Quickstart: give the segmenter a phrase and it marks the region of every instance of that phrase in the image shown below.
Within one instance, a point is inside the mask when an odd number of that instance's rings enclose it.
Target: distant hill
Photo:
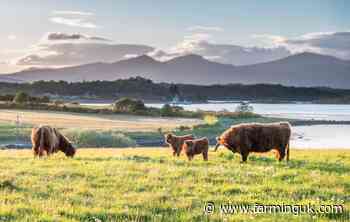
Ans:
[[[4,82],[15,83],[19,83],[24,82],[26,82],[18,79],[15,79],[10,76],[6,75],[7,76],[3,75],[0,75],[0,82]]]
[[[341,60],[331,56],[320,55],[313,53],[301,53],[278,60],[270,62],[243,66],[236,66],[209,61],[202,57],[197,55],[188,55],[180,57],[164,62],[157,61],[150,57],[145,55],[138,57],[120,61],[113,63],[95,63],[78,66],[55,69],[47,69],[27,70],[8,75],[1,76],[4,78],[9,78],[21,81],[56,80],[64,80],[70,82],[105,80],[109,81],[124,78],[139,76],[150,79],[156,82],[167,82],[205,85],[234,83],[251,84],[265,83],[272,84],[280,84],[292,86],[321,86],[337,88],[350,88],[350,61]]]
[[[16,92],[23,91],[35,96],[47,95],[56,98],[60,97],[70,99],[104,99],[113,100],[123,97],[129,97],[141,99],[147,101],[154,101],[165,102],[172,99],[175,92],[183,99],[193,101],[222,100],[247,100],[265,102],[311,101],[318,103],[350,103],[350,90],[314,87],[288,87],[280,85],[263,84],[249,85],[236,84],[216,85],[208,85],[204,86],[189,84],[177,84],[174,92],[175,85],[167,83],[155,83],[150,80],[139,77],[113,81],[104,81],[82,82],[69,83],[62,81],[57,82],[53,81],[40,81],[32,83],[24,83],[20,84],[14,83],[0,83],[0,95],[15,94]]]

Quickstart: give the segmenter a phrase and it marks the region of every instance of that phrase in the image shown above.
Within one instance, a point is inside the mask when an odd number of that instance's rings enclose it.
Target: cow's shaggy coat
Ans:
[[[76,150],[66,137],[65,137],[54,128],[49,126],[39,126],[41,127],[36,127],[32,129],[31,140],[32,140],[34,156],[38,156],[40,157],[44,155],[46,153],[48,156],[59,151],[60,151],[64,152],[66,156],[71,157],[75,155]]]
[[[203,138],[192,140],[186,140],[183,145],[183,149],[190,162],[193,159],[194,155],[202,154],[203,155],[203,159],[206,161],[208,160],[208,156],[209,142],[207,138]]]
[[[286,160],[289,161],[289,143],[291,135],[291,125],[287,122],[278,122],[280,123],[262,124],[258,123],[242,124],[232,126],[224,132],[217,139],[217,144],[214,151],[216,151],[219,146],[222,145],[226,147],[233,152],[240,153],[242,157],[242,161],[245,162],[250,152],[266,152],[272,150],[277,150],[277,158],[280,162],[287,155]]]
[[[165,142],[172,148],[173,152],[173,156],[177,155],[178,156],[180,155],[184,141],[186,140],[190,140],[194,139],[194,136],[192,135],[176,136],[172,134],[166,134],[165,137]]]

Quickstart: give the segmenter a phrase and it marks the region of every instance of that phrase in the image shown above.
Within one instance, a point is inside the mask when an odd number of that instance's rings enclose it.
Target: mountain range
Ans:
[[[237,66],[210,61],[199,55],[192,54],[179,57],[163,62],[158,61],[146,55],[119,61],[112,63],[94,63],[71,67],[67,67],[54,69],[28,69],[12,74],[0,75],[0,81],[9,82],[29,82],[43,80],[62,80],[70,82],[102,80],[112,81],[118,79],[139,76],[150,79],[156,82],[180,83],[204,85],[237,83],[248,84],[264,83],[273,84],[280,84],[290,86],[318,86],[350,89],[350,61],[342,60],[335,57],[305,52],[293,55],[281,59],[269,62],[250,65]]]

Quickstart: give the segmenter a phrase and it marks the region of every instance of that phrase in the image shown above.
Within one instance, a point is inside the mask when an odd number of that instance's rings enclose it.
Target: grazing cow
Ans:
[[[183,149],[188,158],[189,162],[190,161],[193,159],[194,155],[201,154],[203,155],[203,159],[206,161],[208,161],[208,156],[209,142],[207,138],[205,137],[203,138],[191,140],[186,140],[183,145]]]
[[[41,126],[32,129],[31,140],[32,140],[34,156],[39,156],[39,157],[43,156],[45,152],[48,156],[59,151],[60,151],[64,152],[67,157],[72,157],[76,154],[76,150],[66,137],[65,137],[60,133],[56,129],[49,126]]]
[[[165,142],[172,148],[173,152],[173,156],[177,155],[178,156],[180,155],[184,141],[186,140],[190,140],[194,139],[194,136],[190,134],[191,135],[177,136],[176,136],[172,134],[166,134],[165,137]]]
[[[273,149],[277,151],[276,158],[280,161],[286,156],[286,160],[289,161],[289,144],[291,133],[291,125],[287,122],[278,122],[280,123],[262,124],[257,123],[245,124],[240,124],[232,126],[224,132],[222,133],[220,137],[217,137],[217,143],[215,148],[215,152],[219,146],[222,145],[226,147],[234,153],[236,152],[241,154],[243,163],[244,161],[245,163],[250,152],[267,152]]]

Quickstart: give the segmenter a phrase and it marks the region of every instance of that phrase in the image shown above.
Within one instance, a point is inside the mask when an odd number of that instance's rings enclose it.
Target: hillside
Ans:
[[[75,82],[76,83],[58,82],[46,82],[42,81],[31,83],[0,83],[0,95],[10,94],[14,94],[19,91],[23,91],[33,95],[39,95],[37,96],[48,95],[54,97],[65,97],[75,99],[114,99],[122,97],[132,97],[150,101],[160,101],[162,102],[171,100],[175,93],[170,90],[176,85],[165,83],[156,83],[148,79],[138,77],[136,78],[124,79],[113,81]],[[220,100],[247,100],[276,102],[289,101],[306,101],[336,103],[346,103],[350,101],[350,90],[346,90],[327,88],[290,87],[286,86],[266,84],[248,85],[237,84],[217,85],[204,86],[206,85],[178,84],[177,86],[178,92],[182,98],[193,101]]]
[[[112,81],[118,79],[139,76],[150,79],[156,82],[195,84],[205,85],[234,83],[251,84],[265,83],[272,84],[281,84],[291,86],[321,86],[337,88],[350,88],[350,62],[338,59],[334,57],[321,55],[312,53],[301,53],[278,60],[270,62],[243,66],[236,66],[218,63],[210,61],[198,55],[188,55],[180,57],[164,62],[157,61],[150,57],[145,55],[138,57],[120,61],[113,63],[94,63],[73,67],[69,67],[57,69],[45,69],[27,70],[9,75],[3,75],[2,78],[8,78],[26,81],[51,80],[64,80],[70,82],[102,80]]]

